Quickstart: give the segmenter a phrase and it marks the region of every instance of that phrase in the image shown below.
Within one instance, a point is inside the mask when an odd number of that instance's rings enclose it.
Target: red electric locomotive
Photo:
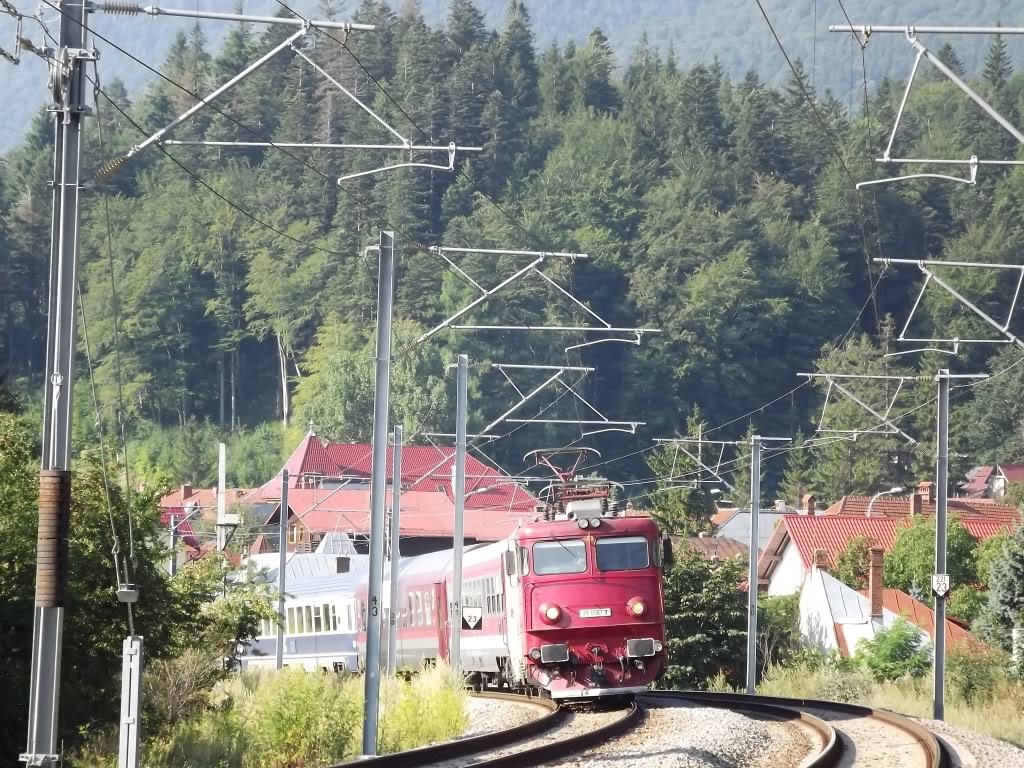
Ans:
[[[660,675],[666,658],[661,573],[663,555],[661,538],[654,522],[646,517],[623,517],[610,502],[608,483],[573,479],[575,467],[567,472],[556,470],[560,482],[549,487],[547,503],[536,520],[517,529],[508,539],[494,544],[466,547],[463,568],[463,607],[478,607],[483,616],[479,631],[462,631],[460,667],[481,682],[545,688],[553,698],[576,698],[631,694],[643,690]],[[447,657],[451,630],[449,600],[452,590],[451,550],[403,560],[400,564],[397,645],[398,665],[413,668],[423,661]],[[535,452],[537,463],[552,467],[553,452]],[[365,655],[365,623],[359,636],[360,657]],[[363,607],[366,600],[365,582],[356,595]],[[591,451],[578,451],[579,459]]]

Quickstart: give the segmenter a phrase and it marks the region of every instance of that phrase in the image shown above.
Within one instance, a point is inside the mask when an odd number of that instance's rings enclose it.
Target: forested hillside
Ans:
[[[580,46],[595,27],[601,28],[609,39],[621,66],[632,54],[643,35],[664,52],[671,47],[683,67],[718,57],[725,72],[736,78],[753,67],[764,81],[780,86],[789,73],[755,4],[749,0],[628,0],[524,0],[534,22],[535,39],[539,49],[571,40]],[[861,77],[859,50],[845,37],[827,32],[829,24],[845,21],[838,4],[829,0],[763,0],[790,53],[804,59],[811,80],[821,91],[828,87],[846,103],[856,96]],[[1024,25],[1019,5],[1005,0],[905,0],[895,4],[880,0],[849,0],[843,4],[855,23],[974,24]],[[0,80],[0,100],[5,106],[5,120],[0,123],[0,152],[20,143],[33,113],[44,104],[46,75],[42,61],[28,54],[16,70],[5,63]],[[178,31],[191,28],[189,20],[175,18],[125,17],[96,13],[91,23],[99,33],[155,67],[167,53]],[[241,6],[249,14],[272,14],[286,6],[304,15],[345,19],[358,9],[358,0],[202,0],[197,7],[227,13]],[[898,37],[876,38],[867,54],[868,81],[874,85],[886,76],[904,76],[912,57],[905,41]],[[98,41],[108,78],[120,77],[132,92],[151,80],[154,75],[105,43]],[[981,65],[986,45],[984,38],[956,38],[963,61],[971,68]],[[418,0],[426,22],[442,27],[453,4],[450,0]],[[489,28],[500,26],[510,0],[482,0],[477,4]],[[25,15],[37,10],[55,34],[53,0],[39,0],[35,3],[13,3]],[[231,24],[207,21],[201,26],[211,45],[218,48]],[[0,48],[13,47],[15,22],[0,13]],[[26,21],[27,36],[37,44],[45,42],[37,25]],[[415,0],[389,0],[391,8],[416,6]],[[168,2],[163,6],[191,8],[196,4]],[[929,42],[937,47],[948,40],[935,36]],[[1014,61],[1024,62],[1013,48]]]
[[[1024,171],[981,169],[976,187],[929,180],[857,193],[854,182],[883,172],[869,161],[885,143],[903,84],[885,80],[854,108],[826,93],[815,95],[802,64],[777,88],[755,69],[733,78],[714,60],[689,66],[642,40],[624,61],[599,30],[578,44],[540,47],[526,6],[514,1],[493,33],[471,0],[452,0],[448,24],[432,27],[415,11],[395,14],[380,0],[364,0],[354,15],[384,31],[350,38],[348,52],[331,38],[308,36],[302,50],[415,139],[483,146],[482,154],[457,156],[457,173],[404,168],[335,184],[338,177],[402,160],[385,153],[184,147],[150,148],[85,195],[76,445],[92,446],[96,438],[87,358],[93,363],[103,426],[113,428],[122,399],[135,476],[150,482],[211,482],[214,440],[228,434],[232,482],[248,484],[266,479],[311,420],[319,434],[340,440],[367,440],[372,413],[374,303],[377,231],[395,229],[399,246],[393,411],[409,433],[453,430],[454,381],[445,368],[461,351],[475,362],[595,365],[580,387],[608,418],[646,422],[635,437],[609,431],[584,440],[602,449],[611,478],[638,480],[624,495],[648,493],[654,465],[661,479],[688,466],[651,451],[651,438],[723,426],[714,437],[812,434],[821,410],[823,391],[799,383],[797,372],[816,370],[933,374],[936,368],[1001,371],[1019,360],[1012,348],[965,346],[959,356],[887,357],[920,283],[915,269],[881,272],[869,260],[880,256],[1018,262],[1024,221]],[[53,128],[41,117],[2,166],[0,271],[5,277],[0,355],[12,386],[38,408],[43,363]],[[591,258],[545,270],[615,325],[661,328],[638,346],[606,343],[566,352],[582,335],[445,331],[418,345],[416,337],[477,295],[467,276],[488,288],[527,263],[517,257],[468,256],[459,274],[423,246],[444,245],[585,251]],[[283,55],[175,134],[189,138],[377,143],[393,138],[297,56]],[[207,90],[288,34],[235,26],[218,50],[182,32],[160,67],[169,78],[132,93],[101,69],[103,95],[86,141],[90,173],[194,102],[187,89]],[[931,473],[934,382],[904,387],[891,410],[919,447],[892,436],[869,436],[792,451],[766,463],[766,479],[789,495],[812,488],[822,498],[908,483]],[[893,155],[1012,158],[1015,145],[951,86],[923,70]],[[975,460],[1024,460],[1024,367],[1015,367],[988,384],[955,390],[956,473]],[[588,318],[537,277],[511,287],[467,317],[478,324],[580,324]],[[997,39],[983,66],[966,74],[1002,109],[1017,120],[1024,83]],[[916,330],[951,337],[994,337],[987,328],[929,288]],[[471,432],[510,407],[516,393],[497,373],[478,365],[471,376]],[[581,438],[572,426],[521,428],[486,450],[516,471],[526,450]],[[994,316],[1004,318],[1014,287],[1004,276],[945,273]],[[874,425],[851,406],[828,409],[831,429],[866,429]],[[576,420],[586,407],[564,395],[545,415]],[[858,396],[884,411],[893,388],[862,385]]]

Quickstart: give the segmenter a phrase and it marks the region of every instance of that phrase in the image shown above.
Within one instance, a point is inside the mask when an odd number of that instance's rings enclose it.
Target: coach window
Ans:
[[[347,624],[344,630],[349,631],[353,631],[354,627],[353,613],[353,609],[351,604],[346,605]]]
[[[649,567],[649,547],[648,540],[641,536],[631,536],[627,537],[601,538],[596,540],[596,551],[597,567],[599,571],[619,571],[643,569]]]
[[[533,572],[538,575],[581,573],[587,570],[586,547],[583,539],[572,539],[570,540],[558,540],[538,541],[533,546]]]
[[[313,611],[312,606],[307,606],[304,608],[305,616],[305,632],[312,633],[313,631]]]

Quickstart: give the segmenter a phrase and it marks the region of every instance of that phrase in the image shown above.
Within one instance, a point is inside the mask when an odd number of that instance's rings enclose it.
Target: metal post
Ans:
[[[460,354],[458,358],[457,381],[456,444],[453,492],[455,508],[455,517],[453,531],[453,582],[450,609],[450,621],[451,635],[449,660],[451,668],[456,672],[460,669],[462,608],[462,581],[464,538],[465,468],[467,444],[466,437],[468,372],[468,356]]]
[[[751,503],[748,579],[747,667],[746,672],[746,692],[754,695],[756,686],[757,608],[758,582],[758,530],[760,503],[760,477],[761,437],[755,434],[751,439]]]
[[[395,425],[394,432],[392,498],[392,507],[390,525],[390,578],[388,644],[387,659],[387,673],[389,677],[395,674],[397,658],[397,632],[399,609],[399,591],[398,587],[400,555],[400,502],[402,487],[402,454],[403,426]]]
[[[281,504],[280,502],[278,541],[279,555],[278,578],[278,621],[276,651],[275,669],[280,671],[283,667],[284,639],[286,624],[285,600],[286,592],[287,540],[289,513],[288,501],[289,473],[285,468],[282,473]]]
[[[64,599],[70,516],[70,442],[75,345],[75,295],[78,268],[81,137],[81,121],[86,112],[85,62],[95,58],[95,53],[86,49],[85,17],[87,4],[60,0],[59,45],[51,70],[55,141],[54,154],[47,341],[37,547],[37,562],[27,746],[19,759],[31,766],[50,766],[56,763]]]
[[[225,443],[218,443],[218,476],[217,499],[217,546],[218,552],[223,552],[226,547],[227,540],[226,525],[226,447]]]
[[[946,574],[947,523],[948,453],[949,411],[950,382],[948,369],[941,369],[938,374],[936,501],[935,574]],[[934,680],[933,719],[944,720],[945,617],[946,595],[935,595]]]
[[[137,768],[139,761],[139,735],[141,720],[143,659],[143,636],[130,636],[125,638],[123,646],[121,707],[121,721],[120,726],[118,768]]]
[[[170,547],[169,576],[176,576],[177,564],[178,529],[177,526],[176,515],[171,514],[169,519],[170,527]]]
[[[364,712],[362,742],[363,756],[376,756],[380,676],[380,643],[381,627],[380,614],[383,572],[383,555],[387,469],[387,431],[389,404],[392,305],[394,282],[394,232],[381,231],[379,245],[379,263],[375,388],[372,451],[371,510],[366,635],[366,655]]]

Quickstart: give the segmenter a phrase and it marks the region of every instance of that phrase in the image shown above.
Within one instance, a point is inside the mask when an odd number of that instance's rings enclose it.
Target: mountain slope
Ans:
[[[756,5],[748,0],[675,0],[670,2],[605,0],[525,0],[532,14],[538,47],[542,49],[554,42],[582,41],[594,26],[603,29],[622,64],[643,34],[663,50],[671,46],[682,66],[718,56],[725,71],[735,76],[753,67],[769,80],[781,82],[787,68]],[[818,87],[831,88],[846,104],[856,104],[862,75],[859,53],[849,37],[827,32],[828,24],[844,21],[838,4],[827,0],[766,0],[764,5],[790,56],[803,58]],[[849,0],[844,5],[855,23],[976,24],[1024,24],[1024,10],[1009,0],[949,0],[941,4],[919,0],[894,4],[879,0]],[[27,54],[18,68],[0,60],[0,102],[7,106],[0,128],[0,153],[18,144],[33,112],[44,105],[46,70],[40,59]],[[112,16],[98,12],[91,23],[97,32],[155,67],[159,67],[176,32],[191,23],[184,19]],[[868,79],[873,82],[886,75],[905,76],[913,59],[900,35],[874,39],[867,51]],[[96,41],[101,53],[101,77],[108,82],[116,77],[124,81],[131,93],[154,75],[101,41]],[[953,41],[969,70],[975,68],[988,41],[983,38],[959,38]],[[508,0],[476,0],[489,26],[500,26]],[[429,24],[440,24],[447,15],[449,0],[423,0],[419,4]],[[229,23],[208,21],[202,28],[214,49],[229,29]],[[14,21],[0,15],[0,48],[9,49],[14,39]],[[247,13],[272,14],[282,7],[276,0],[256,0],[247,4]],[[236,0],[204,0],[198,5],[207,10],[232,11]],[[316,13],[317,0],[285,0],[300,14]],[[347,18],[358,5],[354,0],[335,3],[337,18]],[[44,38],[37,24],[26,23],[27,36],[39,45]],[[1011,43],[1010,50],[1020,62],[1024,43]],[[42,4],[44,20],[53,21],[58,14]],[[24,14],[32,9],[25,0],[15,3]],[[945,40],[938,37],[925,42],[937,48]]]

